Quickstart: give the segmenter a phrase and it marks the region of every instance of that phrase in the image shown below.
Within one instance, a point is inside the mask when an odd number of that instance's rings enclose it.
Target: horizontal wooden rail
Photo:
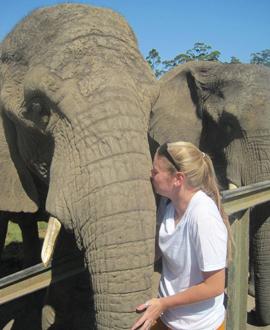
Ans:
[[[45,267],[41,264],[39,264],[21,271],[0,279],[0,304],[3,304],[46,287],[51,283],[54,283],[79,273],[85,271],[84,265],[79,260],[81,259],[73,256],[69,256],[55,263],[52,271],[52,266]],[[232,190],[223,191],[222,194],[224,208],[228,215],[235,213],[253,206],[270,200],[270,181],[265,181],[261,183],[258,183]]]
[[[36,265],[15,273],[0,279],[0,305],[47,287],[50,283],[55,283],[64,279],[82,272],[86,271],[82,262],[82,258],[78,258],[78,255],[71,255],[60,260],[55,262],[53,266],[53,271],[51,264],[45,268],[42,263]]]
[[[270,180],[259,183],[257,183],[235,189],[223,191],[222,193],[222,200],[225,211],[228,215],[247,209],[251,207],[265,202],[270,200]]]

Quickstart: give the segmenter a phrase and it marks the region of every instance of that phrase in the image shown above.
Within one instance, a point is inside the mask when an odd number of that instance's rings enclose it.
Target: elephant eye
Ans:
[[[219,122],[220,134],[222,134],[223,138],[230,142],[234,139],[241,138],[242,138],[242,129],[238,120],[234,115],[225,111],[224,111],[221,117]]]
[[[228,136],[232,136],[233,132],[233,127],[229,122],[228,124],[223,126],[223,129],[226,135]]]
[[[49,122],[50,116],[50,107],[49,102],[44,99],[40,98],[33,98],[27,102],[24,110],[22,114],[24,118],[31,121],[41,129],[44,130],[47,126]]]

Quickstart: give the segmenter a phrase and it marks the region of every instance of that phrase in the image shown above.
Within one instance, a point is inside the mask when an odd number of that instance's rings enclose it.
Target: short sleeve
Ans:
[[[194,218],[192,222],[192,228],[190,232],[191,237],[190,238],[192,243],[195,250],[195,254],[201,271],[212,271],[220,269],[226,267],[227,245],[227,230],[225,225],[223,221],[218,212],[203,212],[202,210],[201,214],[198,213]]]

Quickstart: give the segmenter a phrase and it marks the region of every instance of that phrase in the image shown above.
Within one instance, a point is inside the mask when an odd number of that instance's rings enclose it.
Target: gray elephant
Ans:
[[[74,235],[77,245],[83,252],[93,290],[95,310],[95,324],[89,324],[88,329],[129,329],[136,317],[135,306],[152,296],[151,282],[153,271],[155,224],[155,204],[149,177],[151,162],[147,138],[148,121],[151,108],[157,97],[156,81],[148,65],[139,52],[134,34],[124,19],[110,10],[74,4],[63,4],[37,10],[24,19],[7,36],[1,45],[0,90],[1,117],[0,126],[0,157],[1,161],[0,176],[0,209],[15,212],[36,212],[40,205],[44,202],[46,211]],[[38,182],[43,182],[48,190],[44,200],[38,189]]]
[[[225,64],[210,62],[190,62],[185,65],[181,65],[164,75],[160,80],[161,87],[160,96],[151,114],[149,134],[152,150],[156,144],[161,144],[168,141],[185,140],[192,142],[212,156],[221,187],[227,189],[231,183],[238,187],[270,179],[270,70],[262,66],[238,64]],[[264,324],[270,324],[270,288],[269,284],[270,274],[269,260],[270,256],[270,207],[269,202],[254,208],[251,215],[251,248],[254,260],[256,304],[256,311],[258,319]]]

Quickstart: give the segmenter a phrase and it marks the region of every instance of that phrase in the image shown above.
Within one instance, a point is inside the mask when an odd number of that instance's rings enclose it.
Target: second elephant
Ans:
[[[212,157],[221,187],[226,190],[231,182],[238,187],[270,179],[270,69],[262,66],[238,64],[224,64],[212,62],[188,62],[187,64],[181,65],[164,75],[160,80],[161,89],[159,98],[151,114],[149,135],[152,146],[171,141],[184,140],[192,142]],[[270,276],[270,205],[266,204],[257,206],[252,212],[251,219],[253,231],[251,240],[254,259],[256,304],[256,310],[259,320],[264,324],[270,324],[270,288],[269,284]]]

